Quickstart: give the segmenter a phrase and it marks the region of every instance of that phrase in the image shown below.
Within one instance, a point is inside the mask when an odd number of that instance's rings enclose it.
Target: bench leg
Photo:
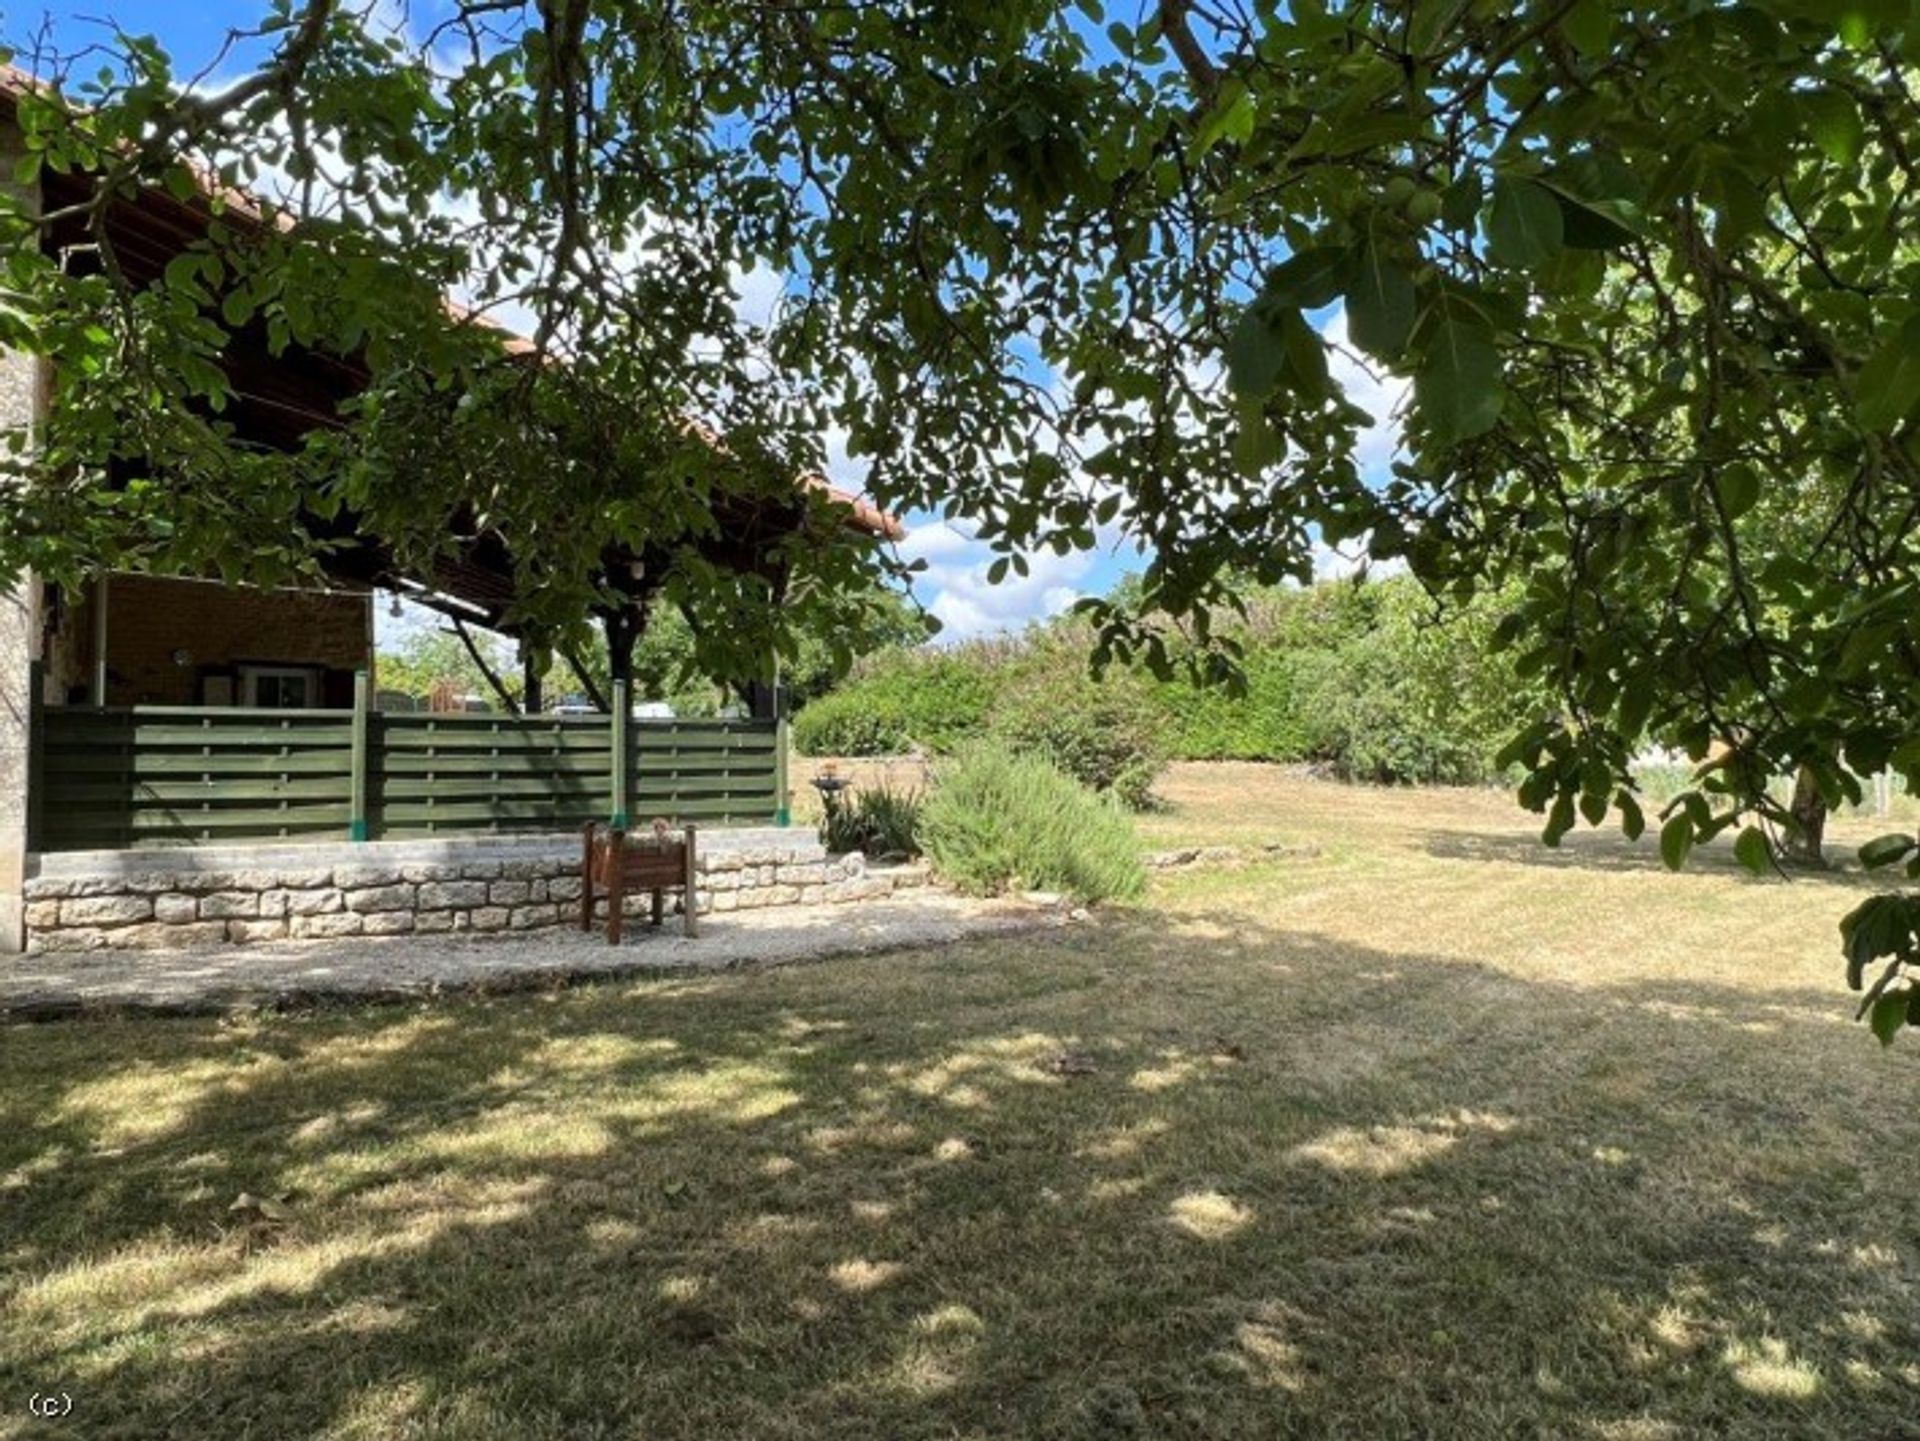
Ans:
[[[623,833],[616,829],[612,834],[607,881],[608,899],[608,939],[610,945],[618,945],[623,938],[625,873]]]
[[[689,823],[684,830],[684,861],[683,910],[684,934],[689,937],[698,937],[696,870],[696,827]]]
[[[651,923],[653,927],[658,928],[663,924],[664,912],[664,891],[657,887],[652,890],[651,897]]]
[[[583,850],[581,870],[581,880],[582,884],[579,922],[582,933],[591,931],[594,906],[594,891],[592,857],[595,823],[589,822],[583,830]]]

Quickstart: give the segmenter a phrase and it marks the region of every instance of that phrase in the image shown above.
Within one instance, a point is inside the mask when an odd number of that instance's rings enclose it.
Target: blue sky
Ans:
[[[957,639],[1015,629],[1064,609],[1081,595],[1105,593],[1127,570],[1140,568],[1141,558],[1132,546],[1116,540],[1094,551],[1058,556],[1046,549],[1030,555],[1028,576],[1008,575],[998,586],[987,583],[990,549],[972,538],[963,524],[943,523],[936,515],[907,515],[909,534],[901,548],[906,557],[925,561],[927,569],[915,586],[921,601],[946,624],[943,639]],[[192,77],[215,61],[231,30],[256,27],[267,10],[267,0],[42,0],[35,5],[0,4],[0,38],[22,50],[45,24],[56,48],[65,51],[111,40],[110,21],[131,32],[154,34],[173,57],[177,74]],[[1400,399],[1397,384],[1381,382],[1336,352],[1333,367],[1354,401],[1383,421],[1363,442],[1360,459],[1365,473],[1383,472],[1394,441],[1386,418]],[[349,0],[349,4],[375,12],[376,23],[408,26],[416,37],[438,8],[437,0]],[[782,278],[765,270],[742,278],[741,313],[747,318],[764,317],[779,300]],[[838,484],[860,490],[861,470],[828,435],[829,472]],[[1334,574],[1348,567],[1341,557],[1327,555],[1322,569]],[[1331,338],[1344,338],[1344,320],[1336,313],[1328,329]],[[390,622],[382,609],[382,631],[403,630]]]

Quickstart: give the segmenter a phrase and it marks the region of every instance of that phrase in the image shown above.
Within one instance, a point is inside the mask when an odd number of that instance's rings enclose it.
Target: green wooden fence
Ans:
[[[37,714],[33,815],[37,850],[125,848],[258,839],[346,839],[573,829],[590,819],[698,821],[703,824],[768,824],[785,812],[784,728],[770,721],[692,720],[612,722],[610,718],[368,712],[363,698],[353,711],[270,711],[168,707],[46,709]]]

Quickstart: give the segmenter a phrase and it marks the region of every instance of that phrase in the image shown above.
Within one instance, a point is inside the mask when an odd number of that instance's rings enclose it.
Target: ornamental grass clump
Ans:
[[[1145,886],[1145,871],[1133,822],[1117,802],[1094,793],[1041,757],[986,745],[968,749],[940,768],[919,820],[923,849],[941,875],[958,888],[974,894],[996,894],[1018,888],[1056,891],[1087,902],[1138,896]]]

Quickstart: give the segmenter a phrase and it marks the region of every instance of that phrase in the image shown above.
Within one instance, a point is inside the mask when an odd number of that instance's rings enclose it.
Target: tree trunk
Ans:
[[[1824,867],[1823,834],[1828,808],[1810,767],[1803,765],[1798,769],[1790,809],[1797,828],[1787,836],[1786,852],[1788,856],[1805,864]]]

